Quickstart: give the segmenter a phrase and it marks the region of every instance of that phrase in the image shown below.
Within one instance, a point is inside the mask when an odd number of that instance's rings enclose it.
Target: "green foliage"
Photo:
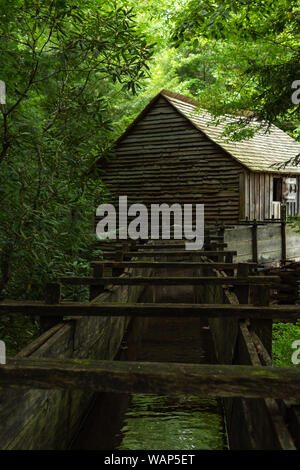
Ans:
[[[115,90],[134,93],[147,73],[147,64],[152,54],[152,45],[136,22],[133,10],[126,6],[126,1],[70,0],[48,0],[44,1],[0,0],[0,48],[1,58],[0,79],[6,83],[7,103],[1,106],[0,131],[0,297],[43,299],[45,282],[66,274],[89,274],[89,262],[93,252],[92,217],[96,208],[107,196],[101,180],[101,172],[91,171],[98,159],[109,157],[112,129],[111,99]],[[21,345],[35,333],[35,323],[29,328],[30,321],[14,319],[16,339],[11,339],[12,324],[5,320],[0,321],[0,333],[14,349],[14,340]],[[86,295],[83,289],[65,293],[76,299]],[[24,329],[24,339],[18,332]]]
[[[150,77],[143,80],[144,86],[137,98],[126,98],[126,116],[118,122],[122,130],[137,114],[154,94],[165,88],[197,98],[201,107],[210,110],[218,123],[218,117],[227,114],[248,116],[226,131],[230,139],[237,140],[251,137],[256,130],[248,126],[255,116],[261,124],[256,129],[263,128],[267,130],[266,120],[275,124],[299,140],[300,127],[299,106],[292,103],[292,82],[300,77],[299,60],[299,10],[297,1],[278,0],[238,1],[202,1],[194,0],[178,1],[173,5],[167,0],[159,4],[154,0],[149,2],[141,1],[138,6],[138,22],[142,24],[146,23],[149,36],[156,43],[154,60],[150,64]]]
[[[105,196],[100,174],[91,176],[90,170],[96,160],[105,154],[110,143],[111,122],[108,94],[116,82],[124,89],[134,92],[145,73],[152,46],[147,43],[144,35],[137,30],[133,11],[122,3],[109,1],[104,4],[95,0],[51,1],[0,1],[1,29],[0,51],[2,59],[1,78],[7,85],[7,103],[2,109],[0,160],[1,164],[0,181],[1,224],[0,243],[1,254],[0,261],[2,276],[0,280],[0,292],[7,296],[27,298],[42,298],[44,282],[66,272],[86,274],[88,267],[87,262],[92,250],[92,216],[97,206]]]
[[[272,349],[273,361],[275,365],[282,366],[294,366],[291,360],[291,357],[294,351],[291,346],[295,340],[300,340],[300,321],[298,321],[296,325],[288,323],[273,323],[273,340]]]
[[[290,225],[292,229],[294,229],[295,232],[300,233],[300,216],[297,214],[293,216],[289,216],[287,219],[287,221]]]
[[[35,338],[39,336],[39,324],[38,320],[32,320],[31,317],[17,315],[2,316],[0,324],[0,336],[1,340],[5,342],[6,346],[6,354],[9,356],[13,356],[28,343],[32,341]]]
[[[229,51],[231,48],[231,56],[226,53],[228,64],[227,69],[222,61],[217,68],[223,75],[223,86],[210,88],[204,92],[199,88],[198,93],[201,101],[217,116],[227,113],[237,114],[249,109],[262,123],[262,127],[266,126],[265,121],[272,122],[297,137],[299,132],[300,108],[292,102],[292,82],[300,77],[300,45],[299,41],[300,21],[299,4],[297,0],[259,0],[254,2],[249,0],[206,0],[202,1],[190,0],[174,15],[175,27],[172,37],[174,44],[178,47],[184,44],[193,44],[201,38],[206,38],[211,47],[219,44]],[[245,134],[241,133],[240,138],[244,138]],[[244,127],[240,123],[237,129]]]

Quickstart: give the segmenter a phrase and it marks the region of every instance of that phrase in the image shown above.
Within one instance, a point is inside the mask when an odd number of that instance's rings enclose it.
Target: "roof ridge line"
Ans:
[[[164,89],[162,90],[158,93],[164,96],[168,96],[172,98],[177,99],[180,101],[185,102],[187,103],[198,107],[199,105],[200,107],[199,102],[194,99],[181,94],[169,91],[169,90]]]

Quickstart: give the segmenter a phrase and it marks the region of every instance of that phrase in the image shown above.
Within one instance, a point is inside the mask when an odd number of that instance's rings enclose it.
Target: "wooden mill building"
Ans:
[[[203,203],[205,207],[205,220],[233,223],[245,218],[261,220],[280,217],[280,207],[283,202],[287,205],[287,212],[292,215],[298,212],[300,205],[299,187],[300,168],[290,166],[280,170],[271,166],[285,162],[300,153],[300,144],[277,127],[271,126],[269,133],[259,131],[252,139],[236,142],[228,142],[223,136],[224,126],[234,118],[228,118],[225,122],[216,126],[211,122],[211,115],[199,109],[196,102],[185,96],[162,90],[145,108],[117,141],[115,148],[116,155],[108,163],[104,181],[115,198],[122,195],[128,195],[128,204],[139,203],[149,205],[155,203],[181,203]]]

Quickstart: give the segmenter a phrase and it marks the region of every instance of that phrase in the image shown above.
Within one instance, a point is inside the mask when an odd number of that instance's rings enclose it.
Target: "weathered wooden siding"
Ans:
[[[247,218],[251,220],[255,219],[258,220],[264,220],[272,217],[273,186],[273,175],[266,173],[256,173],[245,171],[242,178],[241,195],[241,200],[243,200],[241,211],[241,218]]]
[[[251,220],[255,219],[261,221],[265,219],[270,219],[273,215],[276,219],[280,214],[280,210],[273,201],[273,181],[274,177],[282,176],[285,180],[285,176],[279,174],[265,173],[257,173],[246,171],[244,171],[240,179],[240,210],[241,218],[243,219],[247,217]],[[300,201],[300,192],[299,190],[300,176],[293,175],[297,180],[297,191],[296,204],[299,213]],[[280,202],[276,204],[280,206]]]
[[[281,223],[270,223],[272,224],[258,225],[257,228],[257,240],[258,262],[264,264],[278,262],[282,259],[282,250],[281,227]],[[238,225],[231,227],[226,227],[224,235],[224,240],[227,245],[227,250],[237,250],[238,256],[234,260],[238,262],[245,262],[253,260],[252,245],[252,240],[253,234],[251,225]],[[286,227],[286,255],[288,259],[296,259],[300,258],[300,234],[294,231],[291,226],[287,224]]]
[[[116,149],[116,157],[109,162],[106,174],[103,179],[114,196],[127,195],[129,204],[136,203],[145,203],[148,207],[153,203],[181,203],[204,203],[206,221],[223,220],[231,223],[239,219],[240,202],[239,191],[239,175],[243,171],[243,167],[235,161],[220,148],[199,131],[184,117],[169,104],[165,98],[160,97],[142,119],[138,121],[125,138],[120,141]]]

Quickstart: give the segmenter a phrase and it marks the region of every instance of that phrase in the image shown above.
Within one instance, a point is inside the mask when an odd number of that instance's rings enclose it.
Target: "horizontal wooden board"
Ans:
[[[231,285],[235,286],[256,285],[278,285],[280,278],[277,276],[250,276],[245,278],[228,276],[225,278],[220,278],[211,276],[201,277],[139,277],[103,277],[99,278],[91,277],[76,277],[62,277],[58,279],[62,283],[72,285],[101,285],[103,286],[112,284],[113,285],[162,285],[166,286],[185,285],[193,286],[200,285]]]
[[[243,318],[266,319],[294,320],[300,318],[300,305],[261,306],[247,305],[209,304],[159,304],[151,303],[147,304],[97,303],[64,302],[57,304],[47,304],[37,301],[0,302],[0,315],[6,315],[11,313],[32,315],[61,316],[126,316],[153,317],[200,317],[207,318],[230,317]]]
[[[134,268],[149,267],[157,269],[164,268],[176,268],[174,269],[194,268],[209,267],[215,269],[221,269],[230,270],[235,269],[240,265],[237,263],[223,263],[213,262],[209,263],[201,262],[173,262],[151,261],[124,261],[120,262],[116,261],[92,261],[90,266],[99,265],[103,265],[107,267],[123,268],[132,267]],[[258,263],[245,263],[249,266],[254,268]]]
[[[111,361],[91,361],[87,359],[60,360],[46,359],[10,359],[8,364],[0,367],[0,386],[24,386],[40,389],[62,389],[75,390],[82,389],[97,392],[138,393],[154,393],[159,394],[180,393],[216,397],[232,397],[241,396],[248,398],[268,397],[277,398],[300,397],[300,370],[295,368],[255,366],[221,365],[170,363]]]
[[[223,251],[207,250],[203,251],[191,250],[155,250],[151,251],[149,250],[145,251],[139,250],[141,251],[135,251],[124,253],[125,258],[129,256],[131,257],[158,256],[163,255],[180,256],[184,256],[194,254],[192,255],[207,256],[221,256],[232,255],[234,256],[238,253],[234,250],[230,251]],[[111,255],[113,253],[107,253],[103,252],[103,258],[107,255]]]

